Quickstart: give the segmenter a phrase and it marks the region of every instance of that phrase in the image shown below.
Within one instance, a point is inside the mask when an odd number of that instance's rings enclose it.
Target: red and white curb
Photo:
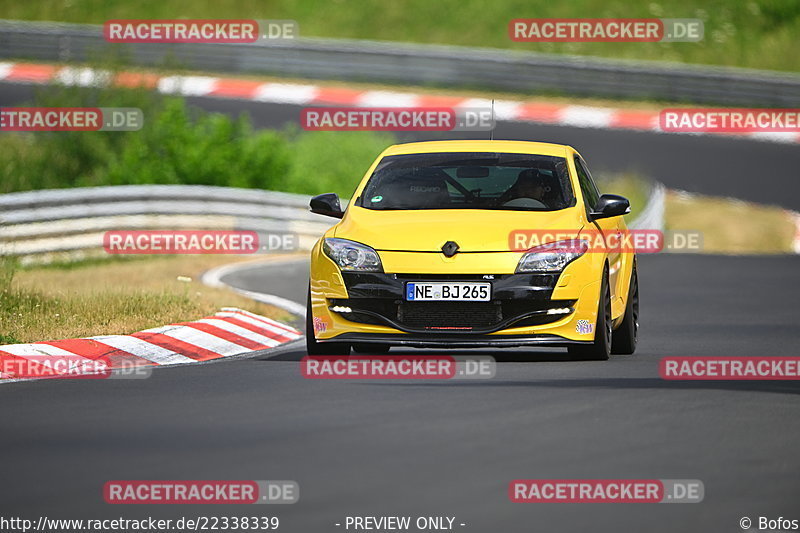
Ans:
[[[162,76],[154,73],[124,72],[114,75],[110,72],[83,67],[63,67],[47,64],[0,62],[0,80],[22,83],[46,84],[55,81],[68,85],[84,86],[108,83],[124,87],[147,87],[163,93],[301,105],[330,105],[364,107],[443,107],[464,108],[489,107],[491,100],[393,91],[360,90],[345,87],[290,83],[263,82],[245,79],[202,76]],[[666,133],[659,127],[659,115],[658,111],[630,110],[614,108],[559,104],[537,101],[495,100],[495,115],[498,120],[550,124],[588,128],[613,129]],[[800,134],[796,132],[760,132],[756,133],[714,133],[708,134],[736,138],[746,138],[770,142],[793,143],[800,142]],[[707,134],[689,133],[694,136]],[[688,133],[673,133],[684,136]]]
[[[60,370],[64,365],[55,364],[60,360],[77,364],[101,361],[110,370],[120,367],[187,364],[223,358],[271,348],[301,338],[301,332],[295,328],[260,315],[236,308],[223,308],[219,313],[196,321],[175,324],[146,330],[128,335],[111,335],[24,344],[0,345],[0,369],[12,370],[0,376],[3,380],[26,379],[41,375],[67,374]],[[14,375],[13,368],[26,368],[26,375]],[[49,368],[37,372],[39,364]]]

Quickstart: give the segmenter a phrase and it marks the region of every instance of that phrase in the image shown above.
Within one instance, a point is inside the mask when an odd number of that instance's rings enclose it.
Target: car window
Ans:
[[[600,193],[593,180],[584,161],[580,157],[576,155],[574,160],[580,186],[584,199],[587,211],[591,211],[596,205],[600,197]]]
[[[374,210],[459,209],[485,209],[553,211],[575,206],[575,197],[571,188],[565,158],[527,154],[472,152],[453,153],[407,154],[384,157],[379,163],[357,201],[357,205]]]

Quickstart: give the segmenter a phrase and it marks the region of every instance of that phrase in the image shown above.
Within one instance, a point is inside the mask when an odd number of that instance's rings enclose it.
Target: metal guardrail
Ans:
[[[0,255],[21,256],[26,263],[77,259],[102,252],[104,232],[109,230],[178,229],[249,230],[263,234],[293,234],[299,249],[308,249],[333,222],[330,218],[308,212],[309,196],[268,191],[207,186],[181,185],[131,185],[33,191],[0,195]]]
[[[309,196],[260,190],[190,185],[130,185],[32,191],[0,195],[0,255],[20,256],[24,263],[74,260],[103,254],[103,232],[111,230],[161,229],[166,230],[250,230],[262,234],[295,234],[298,250],[309,250],[320,236],[334,223],[333,219],[310,213],[308,207]],[[664,187],[655,183],[646,206],[629,226],[636,229],[663,229],[663,211]]]
[[[657,182],[652,184],[647,203],[642,210],[638,212],[636,218],[627,224],[628,228],[634,230],[656,230],[663,231],[665,228],[665,209],[666,189],[663,184]]]
[[[105,42],[100,26],[0,20],[0,57],[69,62],[95,59],[112,46],[122,50],[134,64],[149,66],[169,65],[211,71],[265,74],[306,78],[465,87],[531,92],[555,92],[567,95],[624,98],[645,98],[681,102],[749,106],[793,107],[800,105],[800,76],[796,74],[733,68],[616,60],[563,55],[448,46],[365,41],[301,38],[293,40],[266,41],[250,44],[165,44],[157,43],[112,45]]]

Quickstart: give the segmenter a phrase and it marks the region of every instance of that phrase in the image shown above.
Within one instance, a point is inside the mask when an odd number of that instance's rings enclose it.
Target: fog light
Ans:
[[[342,306],[333,306],[332,308],[331,306],[331,311],[339,313],[349,313],[353,311],[350,307]]]
[[[569,308],[554,308],[546,310],[548,315],[568,314],[573,311]]]

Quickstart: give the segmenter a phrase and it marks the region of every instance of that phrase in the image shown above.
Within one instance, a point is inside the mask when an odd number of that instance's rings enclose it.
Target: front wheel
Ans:
[[[313,318],[310,294],[309,288],[307,299],[306,324],[306,341],[307,351],[309,355],[350,355],[350,345],[346,343],[321,343],[316,340],[314,330]]]
[[[589,345],[576,345],[567,347],[569,355],[581,360],[608,360],[611,352],[612,328],[611,307],[607,267],[604,271],[601,284],[597,315],[597,320],[595,326],[595,339],[593,343]]]
[[[612,345],[612,354],[629,355],[634,353],[636,349],[638,338],[639,316],[639,302],[638,279],[637,271],[635,265],[632,272],[627,302],[623,321],[613,334]]]

